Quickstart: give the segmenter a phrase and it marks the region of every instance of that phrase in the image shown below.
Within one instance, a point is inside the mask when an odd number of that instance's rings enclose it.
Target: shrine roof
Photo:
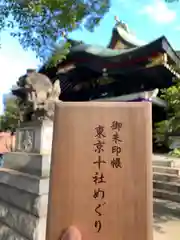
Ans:
[[[166,53],[169,57],[176,65],[180,66],[180,59],[169,43],[167,39],[163,36],[164,37],[158,38],[158,39],[140,47],[136,47],[128,49],[124,49],[116,50],[108,48],[96,46],[97,45],[86,45],[86,44],[74,47],[69,54],[69,59],[78,65],[79,64],[87,65],[95,71],[102,71],[102,67],[106,68],[105,64],[112,63],[117,64],[112,67],[106,67],[108,68],[116,68],[120,69],[122,66],[124,70],[126,64],[128,64],[128,70],[130,65],[139,63],[147,60],[154,57],[160,53]]]
[[[148,88],[155,87],[163,88],[170,86],[174,77],[180,78],[180,76],[176,69],[180,68],[180,54],[173,49],[165,36],[162,36],[155,40],[149,43],[140,40],[129,30],[128,25],[120,21],[116,18],[116,23],[113,29],[112,37],[110,43],[107,47],[92,44],[88,44],[73,40],[65,39],[71,43],[71,48],[67,54],[66,59],[58,63],[56,67],[50,68],[44,66],[38,71],[45,74],[52,79],[59,78],[61,83],[62,95],[68,93],[68,94],[72,92],[77,83],[90,81],[94,78],[96,79],[103,74],[104,70],[107,72],[108,76],[114,78],[118,82],[123,89],[126,84],[124,83],[130,79],[131,84],[139,84],[138,81],[146,84],[150,81],[150,85],[145,86]],[[116,46],[120,41],[120,47]],[[137,78],[139,80],[133,81]]]
[[[112,58],[122,56],[120,57],[134,53],[137,51],[144,50],[148,50],[149,48],[153,48],[162,52],[166,52],[170,54],[170,52],[173,52],[173,55],[171,55],[174,59],[180,62],[179,56],[173,49],[165,36],[163,36],[147,44],[136,46],[126,49],[113,49],[105,47],[98,45],[92,44],[88,44],[82,43],[84,44],[79,44],[71,48],[68,55],[72,56],[74,55],[83,53],[88,56],[88,55],[93,57]]]
[[[53,72],[54,71],[65,66],[64,65],[73,63],[76,67],[81,66],[88,68],[96,72],[102,72],[103,68],[107,68],[109,72],[113,70],[120,73],[126,71],[127,67],[131,72],[131,66],[139,68],[139,65],[143,65],[145,68],[149,58],[153,58],[160,54],[166,53],[171,62],[171,64],[180,67],[180,56],[174,50],[170,44],[165,36],[162,36],[152,42],[148,43],[137,38],[135,34],[130,30],[128,24],[119,19],[116,15],[115,18],[115,24],[113,28],[110,44],[106,47],[101,46],[92,44],[88,44],[78,41],[70,39],[64,34],[65,39],[72,45],[68,52],[65,60],[59,62],[56,67],[53,68]],[[47,74],[50,69],[46,66],[42,66],[39,72]],[[117,42],[120,42],[120,47],[116,46]]]
[[[135,47],[127,49],[112,49],[96,45],[84,44],[80,44],[76,46],[72,47],[64,62],[68,63],[72,63],[78,66],[84,66],[94,71],[101,72],[103,68],[111,69],[115,69],[120,72],[125,71],[126,67],[129,70],[132,65],[138,67],[138,65],[144,62],[148,62],[148,59],[155,57],[158,53],[166,53],[168,57],[171,61],[173,65],[180,66],[180,59],[179,55],[175,52],[166,38],[163,36],[147,44],[139,47]],[[39,71],[39,72],[47,74],[49,69],[43,66]],[[59,63],[57,67],[61,68],[61,63]]]

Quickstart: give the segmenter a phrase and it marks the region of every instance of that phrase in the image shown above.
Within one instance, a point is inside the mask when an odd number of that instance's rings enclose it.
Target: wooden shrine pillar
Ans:
[[[63,231],[68,227],[72,225],[76,226],[82,234],[84,240],[152,240],[152,223],[153,219],[152,198],[152,126],[151,103],[146,102],[136,103],[90,102],[83,102],[79,103],[61,103],[56,106],[53,143],[52,148],[52,169],[50,187],[49,207],[47,227],[47,240],[58,240]]]

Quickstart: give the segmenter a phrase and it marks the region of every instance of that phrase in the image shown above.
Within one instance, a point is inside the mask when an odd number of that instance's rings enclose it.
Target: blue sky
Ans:
[[[147,42],[151,41],[162,35],[165,35],[175,49],[180,50],[180,1],[176,0],[172,3],[167,3],[163,0],[112,0],[112,6],[109,12],[105,16],[98,27],[96,27],[94,32],[92,33],[85,31],[77,31],[70,36],[76,39],[82,40],[88,43],[92,43],[106,46],[109,42],[111,36],[111,32],[114,24],[114,16],[117,15],[122,20],[127,23],[130,29],[135,33],[136,37]],[[6,31],[1,34],[1,44],[2,46],[0,50],[1,79],[0,98],[0,103],[2,99],[2,94],[8,92],[12,85],[15,84],[19,76],[25,73],[27,68],[37,68],[40,63],[33,52],[29,51],[24,51],[16,39],[12,39]],[[0,106],[0,113],[2,108],[2,103]]]

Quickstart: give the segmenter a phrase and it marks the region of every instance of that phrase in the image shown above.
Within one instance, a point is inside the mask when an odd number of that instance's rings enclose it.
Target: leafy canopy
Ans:
[[[9,97],[6,101],[3,115],[0,116],[0,129],[4,131],[9,130],[13,131],[17,128],[20,118],[20,110],[18,106],[18,100],[14,97]]]
[[[168,108],[167,119],[156,124],[156,126],[155,135],[158,143],[163,144],[161,143],[168,145],[168,147],[171,143],[171,136],[175,134],[180,134],[180,82],[177,78],[177,80],[174,85],[173,85],[167,89],[162,90],[162,93],[161,98],[162,98],[167,101],[168,105]]]
[[[24,49],[30,48],[36,52],[37,56],[44,59],[51,52],[53,44],[58,42],[64,32],[67,33],[71,32],[76,29],[84,28],[92,31],[95,25],[99,23],[104,14],[109,10],[110,2],[109,0],[2,0],[0,4],[0,31],[4,29],[9,29],[12,36],[17,37]]]

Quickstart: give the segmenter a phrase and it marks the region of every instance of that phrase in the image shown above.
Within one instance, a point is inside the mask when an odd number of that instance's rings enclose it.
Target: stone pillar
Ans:
[[[51,151],[53,127],[53,121],[43,121],[24,123],[17,129],[16,138],[16,148],[15,152],[12,152],[5,155],[5,160],[4,167],[0,169],[0,239],[3,240],[11,239],[18,240],[45,240],[47,210],[49,186],[49,179],[51,156]]]

